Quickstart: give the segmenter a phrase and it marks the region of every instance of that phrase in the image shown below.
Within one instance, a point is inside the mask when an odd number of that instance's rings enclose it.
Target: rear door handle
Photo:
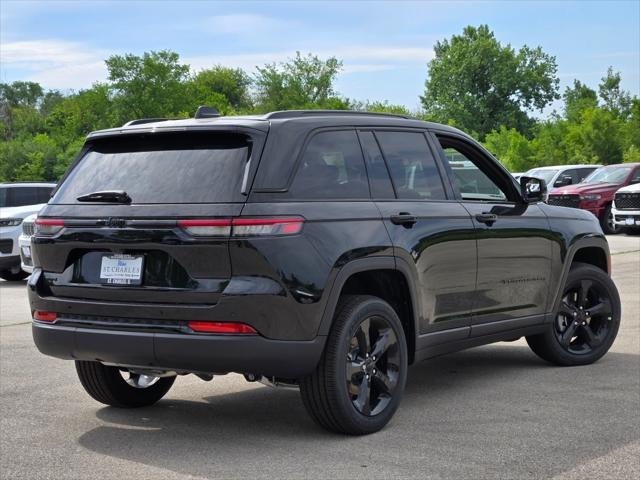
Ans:
[[[496,214],[488,213],[482,213],[480,214],[476,214],[475,217],[478,222],[484,223],[490,226],[497,221],[498,217]]]
[[[394,215],[390,216],[390,220],[393,224],[405,226],[406,228],[410,228],[417,222],[417,218],[409,213],[404,212],[400,212],[398,215]]]

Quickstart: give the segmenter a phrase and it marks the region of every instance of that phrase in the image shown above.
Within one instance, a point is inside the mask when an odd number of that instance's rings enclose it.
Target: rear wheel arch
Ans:
[[[375,257],[375,258],[355,260],[342,267],[335,279],[324,312],[320,327],[319,335],[328,335],[333,319],[341,295],[370,295],[378,297],[390,304],[400,319],[405,333],[409,357],[409,364],[413,363],[415,351],[416,329],[416,320],[419,310],[416,304],[417,298],[414,284],[411,279],[410,271],[405,261],[392,257]]]

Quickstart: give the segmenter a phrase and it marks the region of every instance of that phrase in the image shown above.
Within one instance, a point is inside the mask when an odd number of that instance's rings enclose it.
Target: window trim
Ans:
[[[454,199],[453,192],[444,178],[444,171],[440,157],[434,149],[430,142],[428,130],[416,128],[373,127],[365,128],[357,129],[359,130],[372,132],[377,143],[384,161],[395,196],[395,199],[377,199],[381,201],[420,202],[441,202]],[[398,198],[397,190],[388,161],[377,134],[379,132],[397,132],[419,134],[423,136],[428,150],[431,154],[440,180],[445,198],[439,199],[407,198]]]
[[[474,141],[469,140],[465,136],[450,132],[435,130],[429,131],[438,150],[440,158],[447,172],[447,177],[455,194],[457,200],[462,202],[484,204],[506,204],[511,205],[525,203],[522,198],[520,191],[515,180],[501,164],[482,147]],[[475,165],[493,182],[502,190],[500,183],[495,181],[495,175],[501,178],[507,188],[506,194],[507,200],[501,200],[493,199],[489,200],[469,199],[463,198],[455,179],[453,171],[446,159],[446,156],[438,138],[444,138],[461,145],[469,150],[479,158],[481,165],[486,166],[486,171],[479,165]],[[475,164],[469,157],[470,161]]]
[[[378,140],[373,129],[356,129],[356,132],[365,164],[365,168],[369,185],[370,197],[373,200],[385,201],[398,199],[396,189],[387,163]],[[373,195],[373,191],[371,187],[371,179],[369,173],[367,162],[367,154],[360,135],[364,133],[369,133],[372,135],[373,139],[377,146],[383,161],[393,195],[393,198],[378,197]]]

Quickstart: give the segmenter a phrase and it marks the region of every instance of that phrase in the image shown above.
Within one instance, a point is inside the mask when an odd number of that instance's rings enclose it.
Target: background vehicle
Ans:
[[[18,238],[19,252],[20,250],[21,267],[24,272],[31,274],[33,270],[33,265],[31,251],[31,238],[35,230],[35,219],[37,218],[37,214],[32,214],[25,218],[22,223],[22,232]]]
[[[602,167],[595,171],[580,184],[559,188],[550,193],[548,197],[549,204],[583,209],[592,212],[599,220],[603,231],[608,234],[618,233],[617,226],[614,222],[612,211],[612,203],[615,192],[623,186],[640,183],[640,163],[627,163]]]
[[[553,191],[557,188],[580,183],[593,172],[598,169],[601,165],[561,165],[559,166],[551,166],[539,167],[531,169],[523,174],[526,176],[540,178],[546,181],[549,193]]]
[[[11,281],[23,280],[28,275],[21,268],[18,238],[22,231],[21,223],[25,217],[38,212],[49,199],[52,191],[56,185],[52,183],[1,183],[0,188],[0,278]]]
[[[454,128],[397,116],[337,111],[288,111],[256,117],[221,117],[201,106],[195,120],[135,122],[121,128],[95,132],[88,137],[82,157],[66,173],[57,192],[38,217],[32,243],[34,269],[28,284],[35,342],[41,353],[75,361],[80,381],[91,396],[102,403],[122,407],[150,406],[167,392],[178,375],[193,373],[205,379],[229,372],[243,373],[248,380],[299,386],[305,408],[319,425],[337,432],[360,435],[380,430],[390,419],[401,402],[409,364],[444,353],[524,336],[539,357],[559,365],[583,365],[596,361],[611,347],[620,321],[619,297],[608,275],[608,246],[596,219],[586,212],[543,204],[544,181],[523,177],[520,184],[476,141]],[[539,191],[529,194],[527,185],[537,185]]]
[[[612,213],[614,218],[614,222],[617,227],[636,231],[640,229],[640,182],[619,189],[615,194],[612,209]]]

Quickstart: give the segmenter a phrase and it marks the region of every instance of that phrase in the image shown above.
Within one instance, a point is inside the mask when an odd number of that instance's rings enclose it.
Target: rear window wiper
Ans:
[[[109,191],[102,191],[94,192],[82,195],[76,198],[79,202],[96,202],[115,203],[119,203],[126,204],[131,203],[132,199],[125,191],[119,190],[113,190]]]

